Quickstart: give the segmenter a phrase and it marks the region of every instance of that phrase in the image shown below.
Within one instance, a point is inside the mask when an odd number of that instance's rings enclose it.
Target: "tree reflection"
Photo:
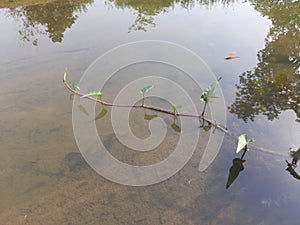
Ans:
[[[240,75],[240,83],[237,87],[236,100],[229,108],[231,113],[233,113],[245,121],[250,120],[254,120],[255,115],[261,114],[266,115],[269,120],[276,119],[283,110],[292,110],[296,113],[298,122],[300,122],[300,38],[300,29],[299,25],[300,19],[300,5],[298,1],[265,1],[251,0],[252,3],[257,11],[266,16],[272,21],[272,26],[266,39],[265,48],[258,52],[258,64],[253,70],[245,72]]]
[[[129,28],[129,32],[134,31],[147,31],[148,27],[155,27],[156,25],[154,21],[155,16],[159,15],[159,14],[168,12],[169,8],[173,8],[176,1],[177,0],[150,0],[152,1],[146,0],[107,0],[106,2],[109,4],[122,9],[127,8],[134,9],[134,14],[136,14],[136,18],[134,22]]]
[[[44,4],[27,6],[9,9],[8,14],[16,19],[20,19],[22,22],[22,27],[19,33],[23,41],[31,41],[34,45],[38,44],[37,36],[41,35],[46,35],[54,42],[61,42],[63,38],[64,33],[66,29],[71,27],[75,22],[78,17],[77,13],[86,11],[86,5],[93,2],[93,0],[71,0],[67,1],[55,1],[48,3]]]
[[[189,9],[193,8],[197,4],[202,5],[211,6],[217,3],[221,3],[225,5],[235,2],[237,0],[150,0],[106,0],[106,3],[115,7],[123,9],[125,8],[134,9],[134,14],[136,14],[136,18],[133,24],[129,28],[129,32],[134,31],[147,31],[149,27],[155,27],[156,25],[155,21],[155,17],[161,14],[169,12],[170,9],[174,9],[176,3],[183,8]]]
[[[8,0],[0,3],[0,7],[9,8],[8,14],[18,20],[21,20],[22,24],[19,33],[21,37],[21,40],[31,42],[35,45],[38,45],[38,35],[46,35],[54,42],[60,42],[63,40],[64,32],[74,24],[78,17],[76,13],[85,12],[87,4],[94,2],[94,0],[48,0],[44,3],[42,0],[30,1],[10,1]],[[237,0],[150,0],[105,0],[105,4],[118,8],[125,9],[123,8],[133,9],[136,16],[134,23],[129,28],[129,32],[134,31],[147,31],[148,27],[156,27],[155,17],[161,14],[169,12],[170,9],[174,9],[176,4],[187,9],[193,8],[196,4],[208,6],[212,6],[217,3],[221,3],[227,5],[236,1]]]

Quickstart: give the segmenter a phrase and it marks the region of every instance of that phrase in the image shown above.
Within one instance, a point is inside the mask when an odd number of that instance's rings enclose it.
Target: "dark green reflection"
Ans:
[[[269,120],[277,118],[282,111],[288,110],[292,110],[296,113],[298,122],[300,122],[300,37],[300,1],[259,1],[251,0],[252,3],[257,11],[269,18],[272,22],[272,26],[265,41],[265,48],[258,52],[258,64],[253,70],[245,72],[240,75],[240,82],[237,86],[236,100],[229,108],[231,113],[233,113],[245,121],[249,120],[253,121],[255,116],[259,114],[266,115]]]
[[[174,8],[175,4],[179,5],[183,8],[191,9],[197,4],[211,6],[217,3],[221,3],[227,5],[231,3],[236,2],[236,0],[106,0],[106,3],[117,8],[121,8],[122,9],[126,8],[133,9],[136,16],[134,23],[129,27],[129,32],[134,31],[146,31],[150,28],[156,27],[155,18],[157,16],[160,14],[168,13],[170,9]]]
[[[64,32],[73,25],[78,17],[77,13],[81,12],[85,12],[87,4],[92,3],[94,0],[71,0],[67,1],[52,1],[48,3],[44,4],[31,5],[8,9],[8,14],[16,19],[21,20],[22,24],[21,28],[19,31],[22,40],[25,41],[31,42],[35,45],[38,45],[38,35],[45,35],[49,37],[53,42],[60,42],[63,40]]]
[[[6,0],[0,2],[0,8],[9,8],[7,14],[22,22],[19,32],[21,40],[31,42],[35,45],[38,45],[38,35],[46,35],[54,42],[62,42],[64,32],[74,24],[78,17],[77,13],[81,13],[87,10],[86,6],[89,4],[94,2],[94,0],[48,0],[44,1],[40,0],[33,1],[29,0],[18,0],[14,1]],[[134,31],[147,31],[148,27],[156,27],[155,18],[157,15],[169,12],[169,10],[174,8],[175,4],[179,5],[184,8],[192,8],[197,4],[201,5],[212,6],[217,3],[221,3],[227,5],[237,1],[235,0],[150,0],[105,0],[106,5],[109,5],[116,8],[125,9],[123,8],[133,9],[136,16],[134,23],[129,28],[129,32]]]

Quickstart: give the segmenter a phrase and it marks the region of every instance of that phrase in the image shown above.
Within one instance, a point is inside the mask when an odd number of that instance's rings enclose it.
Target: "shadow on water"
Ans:
[[[236,158],[234,159],[233,160],[233,164],[229,171],[228,182],[227,180],[226,189],[228,189],[229,188],[238,176],[240,172],[244,170],[244,165],[243,165],[246,160],[244,160],[240,158]]]
[[[228,189],[233,183],[239,175],[241,171],[243,171],[245,167],[244,168],[244,163],[247,161],[243,159],[245,155],[246,151],[244,151],[243,155],[239,158],[234,158],[232,162],[233,162],[233,164],[229,170],[229,174],[226,186],[226,189]],[[292,161],[290,162],[286,160],[285,161],[287,165],[286,171],[288,171],[292,177],[298,180],[300,180],[300,176],[295,170],[297,167],[298,160],[300,159],[300,148],[299,148],[295,150],[291,150],[290,154],[292,158]]]

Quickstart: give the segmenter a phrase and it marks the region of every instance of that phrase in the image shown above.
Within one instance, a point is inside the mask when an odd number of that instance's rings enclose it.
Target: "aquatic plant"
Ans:
[[[81,93],[77,83],[73,82],[71,86],[66,80],[67,74],[65,70],[63,77],[63,82],[67,89],[73,93],[83,98],[87,97],[89,99],[102,104],[102,106],[120,107],[141,108],[163,113],[175,116],[174,117],[174,120],[171,126],[173,130],[177,132],[181,132],[181,128],[174,122],[177,117],[186,117],[202,119],[203,121],[207,122],[207,126],[200,126],[204,129],[208,131],[212,126],[230,136],[231,138],[238,139],[238,146],[236,152],[239,153],[244,147],[244,152],[241,158],[242,160],[247,150],[249,150],[248,145],[249,143],[254,141],[252,138],[248,140],[246,134],[240,135],[238,138],[225,127],[215,121],[205,117],[205,110],[207,105],[210,101],[213,96],[216,87],[218,83],[221,79],[221,77],[207,88],[205,90],[201,96],[201,98],[205,103],[202,114],[200,115],[196,115],[185,113],[180,113],[176,110],[182,107],[178,105],[172,106],[172,111],[164,109],[149,105],[145,105],[145,94],[149,91],[155,86],[149,85],[141,89],[140,92],[142,95],[142,105],[135,105],[119,104],[106,102],[102,100],[102,93],[99,91],[91,92],[87,94]],[[255,148],[263,152],[270,153],[276,155],[284,155],[284,154],[272,150],[257,146],[251,145]],[[95,120],[99,119],[105,116],[108,111],[104,109],[96,116]],[[144,120],[150,120],[158,116],[156,115],[147,115],[145,111]]]
[[[250,138],[249,141],[246,134],[243,134],[239,136],[238,139],[238,145],[236,151],[236,153],[239,153],[243,148],[244,150],[243,154],[241,158],[242,160],[244,156],[247,151],[249,151],[248,144],[255,141],[254,140],[253,138]]]
[[[218,83],[221,80],[221,76],[217,81],[213,82],[210,86],[205,89],[200,98],[205,103],[203,109],[201,116],[204,117],[205,112],[207,105],[210,101],[213,96],[215,89]]]
[[[76,81],[75,80],[72,84],[72,86],[74,89],[75,90],[79,91],[80,89]]]
[[[80,97],[80,98],[84,98],[90,96],[94,96],[101,100],[102,100],[102,98],[103,94],[99,91],[97,92],[91,92]]]
[[[173,104],[172,109],[174,113],[174,116],[176,116],[177,112],[178,114],[177,109],[179,109],[183,107],[179,105],[178,105],[174,105]]]
[[[142,95],[142,107],[144,104],[145,93],[146,93],[155,87],[152,85],[148,85],[150,86],[147,86],[141,89],[140,92]]]

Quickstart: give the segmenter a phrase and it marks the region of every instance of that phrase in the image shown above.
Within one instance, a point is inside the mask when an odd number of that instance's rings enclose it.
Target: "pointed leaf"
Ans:
[[[300,148],[293,148],[295,149],[291,149],[290,152],[290,153],[292,157],[296,157],[300,158]]]
[[[67,74],[66,70],[64,71],[63,82],[66,82],[66,78]]]
[[[74,90],[80,90],[80,89],[76,81],[75,80],[72,84]]]
[[[202,99],[200,100],[204,100],[203,101],[208,103],[212,97],[214,93],[215,89],[215,88],[220,80],[221,80],[221,76],[217,81],[213,82],[209,87],[205,89],[200,98]]]
[[[140,92],[141,94],[145,94],[146,93],[153,88],[155,87],[152,85],[148,85],[150,86],[147,86],[141,89]]]
[[[80,98],[84,98],[90,96],[95,96],[99,98],[100,100],[102,98],[102,94],[99,90],[99,92],[91,92],[87,94],[80,97]]]
[[[172,110],[175,111],[178,109],[182,108],[182,106],[178,105],[174,105],[176,106],[172,106]]]
[[[248,144],[249,143],[256,141],[252,138],[248,140]]]
[[[238,153],[248,144],[247,139],[247,135],[245,134],[243,134],[239,136],[238,141],[238,145],[236,151],[236,153]]]

